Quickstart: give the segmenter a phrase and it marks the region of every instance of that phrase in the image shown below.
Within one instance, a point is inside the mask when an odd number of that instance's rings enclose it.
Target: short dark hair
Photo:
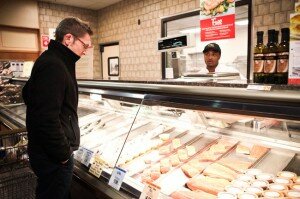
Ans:
[[[63,37],[67,34],[69,33],[77,37],[81,37],[85,35],[87,33],[90,35],[94,34],[93,33],[88,23],[79,19],[80,18],[73,17],[69,17],[62,20],[57,27],[55,33],[55,40],[61,42],[63,41]]]
[[[216,52],[221,54],[221,49],[219,45],[215,43],[210,43],[206,45],[203,51],[203,53],[205,53],[211,51]]]

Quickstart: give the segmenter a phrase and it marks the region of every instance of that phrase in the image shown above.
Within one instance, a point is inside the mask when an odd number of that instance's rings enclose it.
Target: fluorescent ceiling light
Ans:
[[[244,19],[246,20],[239,20],[235,22],[236,25],[241,26],[248,25],[248,19]]]
[[[184,29],[179,32],[185,34],[188,33],[200,33],[200,28],[198,27],[199,28],[196,28]]]
[[[183,34],[192,33],[200,33],[200,28],[198,27],[194,28],[184,29],[180,31],[179,32]],[[245,20],[239,20],[235,22],[235,25],[242,26],[248,25],[249,22],[248,19],[243,19]]]

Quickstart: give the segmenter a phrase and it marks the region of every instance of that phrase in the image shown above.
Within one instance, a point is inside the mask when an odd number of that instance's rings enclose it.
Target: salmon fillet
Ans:
[[[228,180],[215,178],[207,177],[207,176],[205,177],[196,177],[192,178],[188,183],[187,181],[187,187],[194,191],[199,190],[206,192],[210,194],[217,195],[219,192],[224,191],[225,186],[229,185],[230,183]]]
[[[203,171],[203,175],[213,177],[227,179],[225,180],[231,181],[235,179],[237,175],[237,173],[230,169],[229,168],[217,163],[214,163],[210,165]]]

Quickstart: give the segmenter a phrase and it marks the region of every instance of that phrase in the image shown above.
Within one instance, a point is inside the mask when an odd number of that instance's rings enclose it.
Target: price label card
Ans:
[[[89,172],[98,178],[99,178],[102,172],[104,165],[105,162],[98,156],[95,156],[94,159],[94,161],[91,166],[89,170]]]
[[[149,182],[145,184],[145,186],[141,195],[139,199],[158,199],[158,198],[160,191],[161,188],[160,187]]]
[[[253,90],[266,91],[270,91],[272,87],[273,86],[267,85],[248,85],[247,88],[247,90]]]
[[[113,170],[112,175],[109,181],[109,185],[116,189],[117,190],[121,189],[120,188],[126,173],[126,171],[120,168],[117,167]]]
[[[83,156],[82,156],[83,158],[81,159],[81,163],[85,165],[85,166],[89,166],[90,161],[93,155],[93,151],[89,150],[84,148]]]
[[[74,156],[74,160],[75,159],[80,162],[82,162],[83,155],[84,153],[84,149],[81,147],[79,147],[79,148],[76,152]]]

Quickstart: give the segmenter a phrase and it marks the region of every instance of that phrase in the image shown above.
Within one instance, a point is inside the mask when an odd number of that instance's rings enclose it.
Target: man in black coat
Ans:
[[[47,50],[41,54],[34,64],[30,78],[23,89],[23,98],[27,107],[26,124],[28,132],[28,153],[31,166],[38,178],[38,183],[36,191],[36,198],[46,199],[47,198],[55,199],[64,198],[69,198],[69,189],[72,181],[73,165],[73,151],[78,149],[80,141],[80,136],[77,111],[78,103],[78,90],[75,73],[75,64],[79,59],[91,46],[91,39],[92,31],[88,24],[77,18],[70,17],[62,20],[56,29],[55,36],[55,41],[51,40]]]

